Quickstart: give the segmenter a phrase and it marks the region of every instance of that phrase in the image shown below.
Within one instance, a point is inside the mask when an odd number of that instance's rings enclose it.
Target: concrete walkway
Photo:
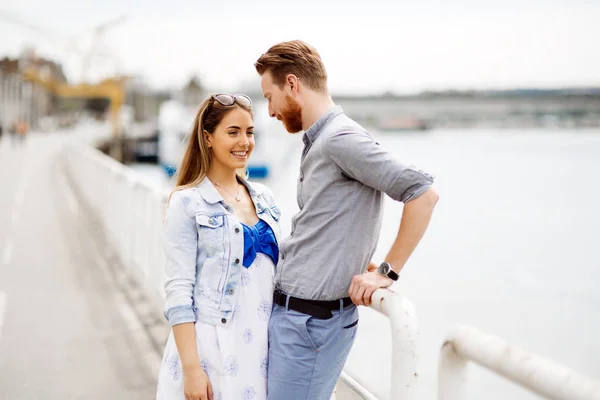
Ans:
[[[132,314],[122,293],[117,290],[110,273],[98,252],[92,232],[80,223],[81,212],[75,199],[66,186],[58,163],[62,138],[56,135],[31,135],[23,147],[13,148],[5,134],[0,143],[0,399],[154,399],[158,355],[152,349],[146,334]]]

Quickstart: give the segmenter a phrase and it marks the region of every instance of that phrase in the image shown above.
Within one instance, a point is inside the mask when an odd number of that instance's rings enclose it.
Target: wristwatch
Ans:
[[[399,275],[393,270],[391,264],[387,262],[382,262],[378,268],[377,269],[377,273],[378,273],[391,279],[396,282],[399,278]]]

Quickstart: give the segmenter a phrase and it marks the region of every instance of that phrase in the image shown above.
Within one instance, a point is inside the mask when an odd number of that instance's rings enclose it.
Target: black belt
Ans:
[[[273,302],[283,307],[286,307],[286,302],[289,309],[313,316],[320,319],[329,319],[333,316],[331,312],[332,311],[340,309],[340,300],[334,300],[326,301],[302,299],[290,296],[280,291],[276,290],[273,295]],[[341,298],[344,308],[351,304],[353,304],[350,297],[346,297],[342,299]],[[289,296],[289,301],[286,300]]]

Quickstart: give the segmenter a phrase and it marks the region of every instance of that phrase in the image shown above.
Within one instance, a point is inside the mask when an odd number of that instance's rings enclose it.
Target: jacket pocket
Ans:
[[[222,293],[227,280],[228,262],[225,254],[227,234],[227,223],[223,214],[196,214],[196,220],[198,231],[198,246],[200,251],[206,252],[206,257],[202,267],[201,280],[200,285],[206,288],[209,292]],[[220,300],[215,301],[220,302]]]
[[[224,234],[224,215],[197,214],[196,217],[196,222],[198,226],[198,238],[200,247],[205,247],[209,252],[220,244],[222,243]]]

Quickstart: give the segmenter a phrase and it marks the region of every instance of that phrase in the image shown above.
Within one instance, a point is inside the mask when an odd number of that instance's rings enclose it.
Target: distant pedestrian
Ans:
[[[9,134],[11,139],[11,143],[14,148],[18,145],[18,134],[17,123],[18,122],[14,121],[10,124],[9,129]]]
[[[18,121],[16,128],[20,144],[22,145],[24,144],[29,130],[29,126],[27,122],[24,118],[23,118]]]

